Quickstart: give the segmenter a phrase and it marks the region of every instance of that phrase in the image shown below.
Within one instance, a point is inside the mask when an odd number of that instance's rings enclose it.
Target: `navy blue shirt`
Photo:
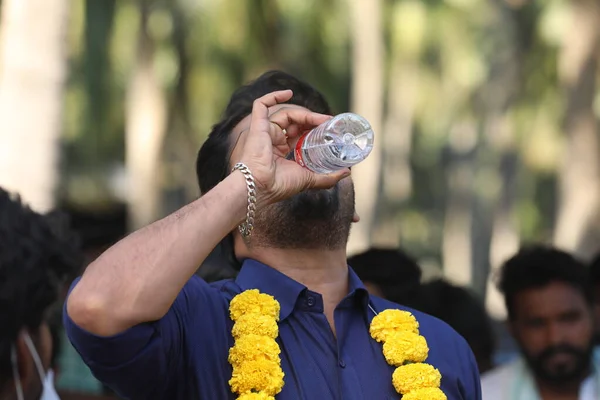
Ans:
[[[233,370],[227,360],[229,348],[233,345],[228,307],[233,296],[247,289],[258,289],[275,297],[281,305],[278,342],[281,348],[281,360],[285,383],[282,392],[275,397],[279,400],[321,399],[350,400],[367,399],[380,400],[401,398],[392,385],[393,367],[387,364],[382,352],[382,345],[370,337],[369,326],[374,314],[369,305],[378,313],[389,308],[409,310],[419,321],[421,334],[427,339],[430,350],[427,362],[439,369],[442,375],[442,389],[450,400],[481,400],[479,374],[471,351],[462,337],[440,320],[370,295],[354,272],[349,267],[349,293],[335,309],[334,316],[337,340],[334,336],[323,311],[322,296],[277,271],[256,261],[247,260],[236,279],[208,284],[196,275],[187,283],[166,315],[158,321],[139,325],[112,337],[99,337],[81,329],[65,314],[64,322],[69,339],[97,378],[126,399],[213,400],[235,399],[227,383]]]

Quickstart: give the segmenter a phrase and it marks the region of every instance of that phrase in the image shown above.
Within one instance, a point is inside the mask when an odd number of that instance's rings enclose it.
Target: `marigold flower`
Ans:
[[[278,362],[267,360],[255,360],[242,363],[233,367],[232,377],[229,382],[232,392],[240,394],[244,394],[254,392],[262,392],[267,395],[274,396],[281,391],[284,384],[284,374]]]
[[[409,392],[403,395],[402,400],[447,400],[447,397],[440,388],[421,388]]]
[[[405,311],[394,309],[388,309],[381,312],[374,317],[370,325],[370,334],[376,341],[381,342],[386,340],[391,334],[402,331],[407,331],[415,333],[418,333],[419,324],[414,316],[410,313]]]
[[[284,373],[281,368],[280,349],[276,341],[279,331],[278,324],[280,309],[279,302],[273,297],[254,289],[245,291],[235,296],[230,303],[230,318],[235,322],[231,332],[236,342],[229,352],[229,361],[233,368],[232,378],[228,381],[232,392],[239,394],[238,400],[275,400],[275,395],[281,392],[284,385]],[[425,337],[419,335],[419,323],[410,312],[391,309],[382,312],[373,318],[370,328],[370,334],[377,342],[383,342],[383,353],[388,363],[397,367],[392,376],[393,385],[404,400],[447,400],[446,396],[440,388],[441,380],[441,373],[430,364],[421,363],[427,359],[429,350]]]
[[[413,332],[407,331],[400,331],[389,336],[383,345],[383,353],[387,361],[390,365],[399,366],[409,362],[419,363],[427,360],[429,348],[424,337]]]
[[[399,393],[404,395],[415,390],[425,388],[439,388],[441,381],[441,375],[439,371],[431,365],[423,363],[416,363],[412,364],[408,364],[398,367],[394,372],[392,377],[393,385]]]
[[[280,306],[273,296],[262,293],[255,289],[247,290],[237,295],[231,300],[229,308],[232,321],[236,321],[243,315],[251,314],[262,315],[273,318],[277,321],[279,320]]]
[[[280,348],[276,341],[272,338],[265,336],[251,334],[239,337],[235,342],[234,346],[229,350],[229,362],[235,367],[245,362],[259,360],[269,360],[278,363],[280,362],[279,353],[280,355]]]
[[[275,319],[269,316],[250,314],[239,316],[232,329],[232,336],[236,339],[244,335],[253,334],[266,336],[275,339],[278,335],[279,331],[277,323]]]

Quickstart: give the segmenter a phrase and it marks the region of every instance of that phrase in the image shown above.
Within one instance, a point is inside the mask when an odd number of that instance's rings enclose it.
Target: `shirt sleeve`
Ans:
[[[171,394],[175,390],[177,375],[181,374],[185,368],[184,361],[186,352],[185,337],[190,320],[202,319],[212,321],[203,328],[205,335],[195,338],[196,345],[216,346],[224,339],[226,307],[225,300],[217,290],[195,275],[188,282],[179,294],[167,314],[158,321],[138,325],[114,336],[104,337],[92,334],[81,328],[69,317],[65,305],[63,316],[66,332],[72,344],[96,378],[112,389],[123,398],[162,398],[167,393]],[[71,290],[78,283],[78,279],[71,285]]]

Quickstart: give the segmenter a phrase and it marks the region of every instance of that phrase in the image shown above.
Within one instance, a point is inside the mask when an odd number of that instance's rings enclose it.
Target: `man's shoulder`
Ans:
[[[208,291],[212,292],[222,292],[226,293],[239,291],[239,288],[236,284],[234,279],[226,279],[210,282],[205,281],[204,279],[197,275],[193,275],[186,283],[182,289],[182,293],[188,292],[191,293],[209,290]]]
[[[187,313],[196,314],[200,306],[208,314],[222,313],[231,299],[239,289],[233,280],[229,279],[210,283],[207,282],[197,275],[193,275],[186,283],[178,295],[171,308],[174,311],[179,314],[185,311]]]

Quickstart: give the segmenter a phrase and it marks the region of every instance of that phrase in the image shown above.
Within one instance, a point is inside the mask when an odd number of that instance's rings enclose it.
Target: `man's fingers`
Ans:
[[[267,94],[255,100],[253,106],[263,106],[268,108],[273,106],[284,102],[289,100],[293,95],[293,91],[288,89],[286,90],[276,91]]]
[[[293,92],[290,90],[283,90],[269,93],[257,99],[253,103],[251,118],[251,125],[260,126],[261,122],[268,119],[269,115],[268,109],[273,106],[284,102],[288,100],[293,96]]]
[[[310,184],[310,189],[327,189],[333,187],[337,182],[351,175],[350,171],[348,168],[328,174],[319,174],[313,173],[313,180]]]
[[[279,148],[281,147],[286,148],[288,147],[288,141],[287,143],[289,137],[286,130],[277,123],[273,121],[269,121],[271,122],[269,132],[270,137],[271,135],[271,140],[273,145]]]
[[[332,116],[312,112],[308,110],[299,108],[289,108],[283,108],[277,111],[270,116],[269,119],[283,129],[285,129],[289,137],[294,137],[299,135],[307,129],[310,129],[328,121]]]

